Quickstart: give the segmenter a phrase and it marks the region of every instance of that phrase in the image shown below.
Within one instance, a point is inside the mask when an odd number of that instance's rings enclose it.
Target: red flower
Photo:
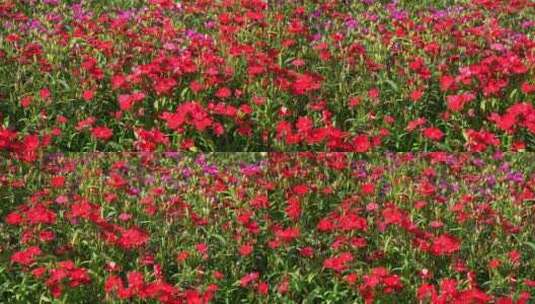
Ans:
[[[268,208],[269,206],[268,196],[266,195],[259,195],[255,197],[250,201],[250,205],[255,208]]]
[[[197,252],[198,252],[203,255],[206,255],[208,251],[208,247],[206,243],[200,243],[196,245],[196,248]]]
[[[362,185],[361,186],[361,192],[366,195],[373,194],[375,190],[375,185],[372,183],[366,183]]]
[[[421,89],[419,89],[411,92],[410,97],[413,102],[415,102],[419,101],[422,97],[424,93]]]
[[[43,231],[39,233],[39,239],[43,242],[49,242],[55,239],[55,234],[53,231],[47,230],[48,231]]]
[[[371,148],[371,144],[368,136],[364,135],[358,135],[360,136],[356,136],[353,141],[354,151],[357,152],[362,153],[366,152]]]
[[[40,98],[43,100],[48,100],[50,98],[51,94],[50,90],[48,88],[44,88],[39,91]]]
[[[353,108],[354,107],[358,106],[361,102],[361,98],[359,97],[350,97],[348,101],[348,105]]]
[[[248,256],[252,253],[254,248],[253,246],[249,244],[245,244],[245,245],[240,246],[239,250],[239,254],[242,256]]]
[[[340,218],[337,227],[343,231],[357,230],[366,231],[367,229],[367,222],[366,218],[361,217],[356,214],[352,212],[344,215]]]
[[[98,138],[96,139],[109,140],[113,135],[113,133],[111,129],[104,126],[97,126],[99,127],[95,127],[92,129],[92,133],[93,137]]]
[[[531,84],[527,82],[523,82],[521,86],[521,91],[525,94],[529,94],[535,92],[535,84]]]
[[[33,247],[30,247],[25,250],[14,253],[11,257],[11,262],[13,263],[17,263],[22,265],[27,266],[31,264],[35,261],[35,257],[39,256],[42,252],[39,247],[35,246],[31,246]]]
[[[100,214],[100,208],[98,205],[92,204],[86,201],[80,201],[82,202],[72,204],[71,207],[71,211],[69,214],[70,217],[75,218],[81,217],[89,220],[98,218]]]
[[[198,93],[199,92],[203,89],[203,85],[200,83],[196,81],[192,81],[190,84],[190,88],[194,93]]]
[[[425,129],[424,128],[423,134],[426,138],[437,141],[439,141],[443,138],[444,134],[440,129],[433,127],[429,127]]]
[[[172,78],[167,78],[163,79],[156,79],[154,82],[153,87],[156,92],[157,95],[161,95],[167,93],[169,93],[176,85],[176,80]]]
[[[437,294],[436,287],[430,284],[424,283],[418,288],[417,293],[417,297],[419,301],[424,301],[422,302],[436,300]]]
[[[288,292],[289,288],[289,282],[287,278],[285,278],[278,284],[277,289],[277,290],[280,294],[284,294]]]
[[[417,118],[417,119],[410,121],[407,125],[406,130],[410,132],[423,125],[427,122],[425,118]]]
[[[292,191],[297,195],[300,196],[304,196],[309,190],[308,186],[305,184],[299,184],[292,187]]]
[[[456,238],[448,234],[443,234],[439,236],[434,238],[430,249],[432,254],[439,256],[444,256],[451,255],[456,252],[460,250],[460,245],[461,245],[460,241]]]
[[[401,209],[395,206],[389,206],[382,211],[382,216],[383,214],[385,224],[387,225],[394,224],[401,225],[406,218],[406,216],[401,210]]]
[[[13,212],[7,215],[5,220],[7,224],[12,225],[20,225],[24,220],[22,216],[19,213]]]
[[[508,253],[509,261],[513,264],[518,264],[520,262],[521,258],[521,254],[517,250],[513,250]]]
[[[388,275],[383,278],[384,288],[384,292],[387,294],[393,293],[394,291],[399,290],[403,288],[403,285],[399,276],[397,275]]]
[[[327,218],[324,218],[320,220],[317,225],[317,229],[321,232],[327,232],[331,231],[335,229],[335,225],[331,219]]]
[[[290,227],[291,228],[284,229],[280,229],[275,232],[275,235],[281,240],[285,242],[290,242],[294,239],[300,236],[300,229],[297,227],[294,228]]]
[[[436,190],[434,186],[429,182],[425,180],[423,180],[420,184],[418,189],[421,194],[425,196],[430,196],[434,194]]]
[[[368,92],[368,97],[372,100],[377,100],[379,98],[380,94],[380,92],[378,88],[371,88]]]
[[[202,299],[201,295],[198,290],[193,289],[189,289],[184,292],[184,296],[186,300],[185,304],[186,303],[189,304],[202,304],[204,303]],[[158,0],[161,4],[162,0]],[[170,3],[170,0],[166,0],[164,1],[169,1]]]
[[[263,282],[259,282],[257,288],[259,294],[263,295],[267,295],[269,291],[269,287],[268,283],[261,281]]]
[[[52,187],[57,188],[62,188],[65,182],[65,177],[63,176],[55,176],[53,177],[52,177],[50,182]]]
[[[470,152],[482,152],[486,150],[489,145],[497,147],[500,145],[500,141],[495,134],[483,130],[477,131],[469,129],[466,133],[468,137],[468,147]]]
[[[305,257],[312,257],[314,254],[314,249],[312,247],[308,246],[306,247],[305,247],[298,249],[300,255],[304,256]]]
[[[215,95],[217,97],[223,99],[227,98],[231,96],[232,92],[228,87],[223,87],[219,89],[218,90]]]
[[[358,275],[356,273],[352,273],[347,275],[344,277],[344,279],[347,283],[351,285],[356,283],[357,279],[358,279]]]
[[[293,94],[299,95],[303,95],[309,92],[317,90],[321,88],[321,82],[319,78],[308,74],[298,74],[295,80],[291,85],[292,90]]]
[[[455,80],[452,76],[446,75],[445,75],[441,77],[440,82],[440,87],[443,92],[447,91],[451,88],[452,88],[455,82]]]
[[[131,228],[122,232],[121,236],[118,241],[118,244],[122,247],[126,249],[131,249],[139,247],[147,243],[149,239],[149,238],[148,234],[144,232],[137,228]]]
[[[124,285],[120,277],[119,277],[115,275],[111,275],[106,278],[104,285],[104,289],[105,293],[111,293],[115,291],[122,290],[124,289]]]
[[[42,278],[45,274],[47,271],[48,270],[44,267],[38,267],[31,271],[32,275],[36,278]]]
[[[313,122],[309,117],[305,116],[300,116],[296,124],[296,126],[297,130],[303,133],[307,133],[313,129]]]
[[[331,269],[337,272],[341,272],[345,270],[348,266],[347,264],[353,260],[353,255],[349,252],[344,252],[332,258],[328,258],[323,262],[323,267],[327,269]]]
[[[206,110],[197,102],[187,102],[178,106],[175,113],[164,112],[160,117],[167,121],[167,127],[173,130],[176,130],[183,133],[183,125],[188,124],[194,126],[198,131],[203,131],[213,124],[213,121]]]
[[[123,111],[127,111],[128,110],[136,103],[141,101],[145,98],[145,94],[141,92],[135,92],[137,93],[129,94],[131,95],[125,94],[119,95],[118,100],[120,109]]]
[[[301,213],[301,207],[299,199],[296,197],[291,197],[288,201],[287,207],[285,209],[286,215],[291,219],[295,221],[296,220],[300,217]]]
[[[23,108],[27,108],[32,102],[33,100],[33,96],[26,96],[22,98],[21,97],[20,103]]]
[[[127,85],[127,81],[125,76],[118,74],[120,75],[115,75],[111,77],[112,90],[116,90],[116,89],[125,87]]]
[[[488,268],[491,269],[496,269],[501,265],[501,261],[499,259],[495,258],[491,260],[490,260],[488,264]]]
[[[240,286],[243,287],[247,287],[251,282],[255,281],[259,278],[260,274],[257,272],[253,272],[247,274],[240,279]]]
[[[460,95],[453,95],[447,96],[448,109],[449,109],[453,112],[457,112],[462,110],[466,103],[467,103],[475,99],[475,95],[469,92],[468,93],[464,93]]]
[[[85,99],[83,100],[87,102],[91,100],[92,100],[95,94],[96,93],[92,90],[85,90],[83,93],[82,98]]]
[[[56,221],[56,214],[41,204],[40,204],[33,207],[26,212],[26,217],[29,223],[29,224],[33,225],[42,224],[54,224]]]
[[[178,253],[176,259],[179,263],[183,263],[189,256],[189,253],[186,251],[182,251]]]
[[[144,278],[142,273],[137,271],[132,271],[127,274],[128,288],[131,289],[137,290],[141,290],[144,284]]]

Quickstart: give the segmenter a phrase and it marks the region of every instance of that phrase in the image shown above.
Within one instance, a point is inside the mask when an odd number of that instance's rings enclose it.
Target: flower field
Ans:
[[[70,1],[48,0],[4,0],[0,5],[0,148],[25,154],[40,150],[51,152],[185,150],[220,151],[444,151],[535,150],[535,111],[533,104],[535,93],[535,5],[530,0],[397,0],[392,2],[373,0],[156,0]]]
[[[0,304],[139,303],[199,304],[277,303],[322,304],[535,304],[535,14],[535,1],[523,0],[0,0]]]
[[[168,153],[58,153],[45,155],[32,164],[6,158],[0,161],[0,237],[0,303],[434,303],[532,303],[535,299],[535,156],[531,154],[497,153],[490,155],[431,153],[352,154],[348,153],[236,153],[188,154]]]

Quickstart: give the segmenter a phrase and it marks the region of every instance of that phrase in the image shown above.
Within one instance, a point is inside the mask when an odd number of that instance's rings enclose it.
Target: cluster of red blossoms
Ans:
[[[0,233],[0,303],[67,302],[79,303],[126,302],[181,304],[236,303],[332,303],[527,304],[535,301],[535,161],[533,155],[516,153],[535,149],[535,4],[528,0],[415,1],[333,0],[296,1],[280,0],[149,0],[110,1],[8,0],[0,3]]]
[[[135,271],[127,272],[127,288],[121,278],[114,274],[109,275],[106,279],[104,286],[104,290],[107,294],[116,296],[122,300],[132,299],[151,300],[149,299],[157,300],[162,303],[209,303],[213,298],[214,294],[218,289],[217,285],[209,285],[203,294],[194,289],[188,290],[181,292],[174,286],[166,282],[163,278],[160,271],[160,276],[155,282],[146,282],[143,273]]]
[[[384,301],[446,303],[530,303],[535,285],[531,248],[535,227],[532,222],[535,194],[535,174],[530,154],[497,154],[487,155],[438,153],[366,155],[341,153],[255,154],[218,153],[193,155],[170,153],[148,153],[47,155],[31,164],[16,158],[1,159],[0,187],[7,200],[21,203],[3,203],[1,209],[9,238],[1,249],[8,252],[7,268],[12,274],[5,285],[31,283],[37,285],[35,293],[26,295],[28,301],[43,294],[75,300],[80,295],[95,301],[155,301],[163,303],[214,303],[243,300],[285,302],[323,301],[373,303]],[[8,292],[1,295],[8,301],[17,295]]]
[[[350,152],[444,150],[450,151],[531,150],[534,136],[532,103],[534,95],[535,42],[533,36],[533,4],[527,0],[503,1],[469,1],[447,5],[431,0],[425,5],[406,5],[397,2],[357,1],[351,5],[342,0],[294,1],[238,0],[212,1],[134,1],[136,5],[104,3],[70,4],[52,0],[34,5],[31,11],[11,0],[0,5],[0,37],[0,62],[5,69],[0,80],[15,91],[0,91],[1,104],[0,149],[10,151],[21,158],[32,159],[36,150],[59,151],[153,151],[157,150],[250,151],[345,151]],[[31,75],[37,81],[25,82],[14,76]]]

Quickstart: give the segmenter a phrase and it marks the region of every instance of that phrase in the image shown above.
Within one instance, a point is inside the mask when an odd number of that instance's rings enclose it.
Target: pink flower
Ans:
[[[247,274],[240,279],[240,286],[243,287],[247,287],[251,282],[255,281],[259,278],[260,274],[257,272],[252,272]]]

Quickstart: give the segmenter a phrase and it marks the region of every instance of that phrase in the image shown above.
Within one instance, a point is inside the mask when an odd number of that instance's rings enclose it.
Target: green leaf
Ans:
[[[389,79],[385,79],[385,82],[392,87],[392,89],[396,92],[400,91],[399,90],[399,88],[397,84],[391,80]]]
[[[535,243],[530,242],[526,241],[525,244],[530,247],[535,251]]]

